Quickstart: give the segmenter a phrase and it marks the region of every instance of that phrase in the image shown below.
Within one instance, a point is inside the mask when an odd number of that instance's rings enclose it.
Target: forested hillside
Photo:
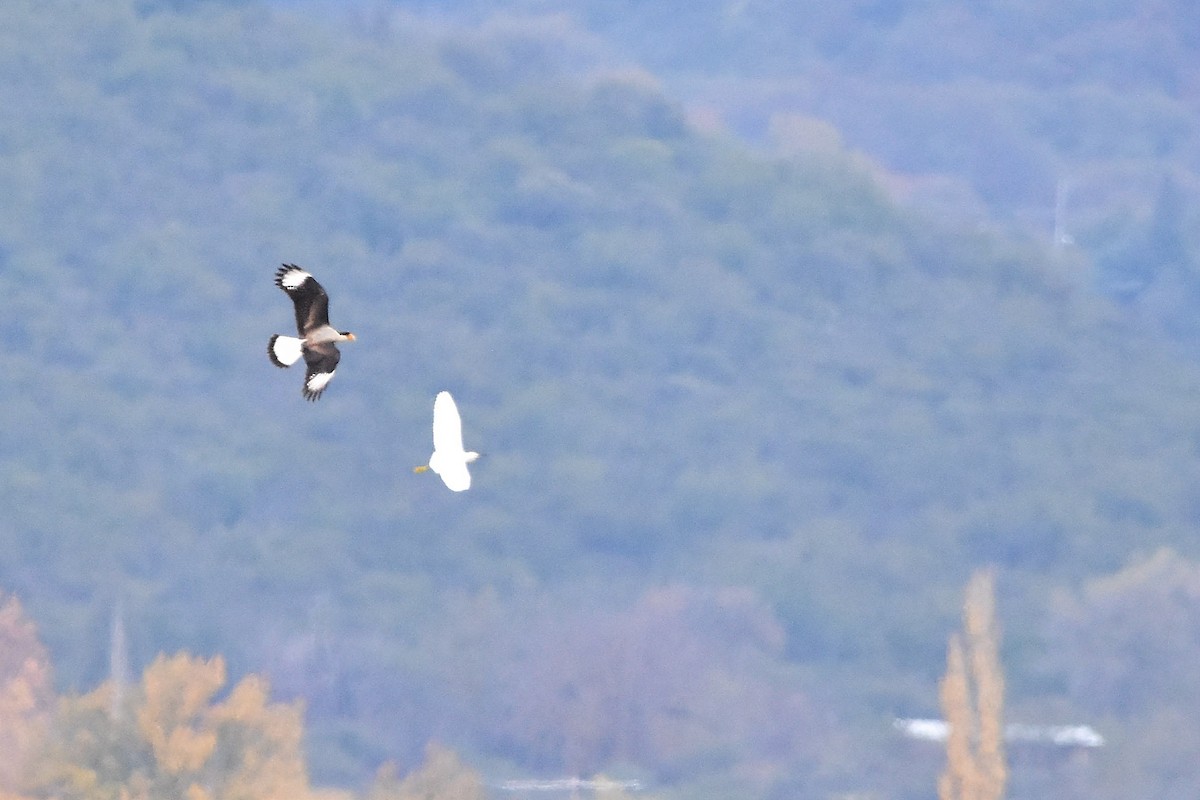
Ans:
[[[1118,304],[1098,288],[1096,257],[926,215],[893,201],[878,170],[839,145],[798,139],[775,155],[693,125],[683,105],[637,63],[620,64],[570,19],[502,20],[467,27],[403,16],[320,15],[257,3],[17,2],[0,14],[0,222],[0,376],[0,586],[19,595],[49,646],[61,691],[89,691],[109,672],[113,617],[121,620],[135,670],[178,650],[225,658],[232,680],[262,672],[284,700],[305,700],[309,763],[318,782],[360,786],[384,760],[415,765],[431,739],[450,745],[490,778],[624,771],[675,797],[932,796],[939,756],[895,737],[892,716],[937,714],[936,684],[965,578],[980,564],[997,564],[1012,714],[1033,722],[1093,722],[1112,743],[1089,763],[1032,760],[1014,772],[1014,798],[1054,785],[1062,798],[1192,795],[1200,773],[1181,760],[1200,730],[1171,711],[1173,698],[1198,691],[1187,670],[1148,678],[1152,652],[1188,659],[1200,642],[1183,620],[1196,609],[1200,367],[1143,305]],[[333,324],[357,333],[320,402],[303,402],[299,374],[268,363],[266,338],[293,329],[292,304],[271,282],[281,261],[309,267],[330,293]],[[432,398],[448,388],[464,415],[466,445],[485,453],[463,495],[410,468],[429,458]],[[1175,265],[1187,277],[1196,262],[1192,237],[1179,237]],[[1190,204],[1176,201],[1177,230],[1195,220]]]
[[[1186,0],[1121,0],[1045,3],[894,0],[833,4],[810,0],[705,0],[646,3],[597,0],[564,5],[543,0],[394,0],[385,4],[357,3],[356,8],[420,9],[467,19],[485,19],[501,10],[516,15],[564,15],[608,45],[653,70],[699,121],[728,128],[755,142],[782,149],[842,140],[885,167],[895,196],[936,216],[975,221],[1000,218],[1044,239],[1083,249],[1096,265],[1092,280],[1101,291],[1125,301],[1141,300],[1147,311],[1195,344],[1197,329],[1186,310],[1200,297],[1200,288],[1179,257],[1180,237],[1195,248],[1194,226],[1181,225],[1181,212],[1194,221],[1200,193],[1200,49],[1194,5]],[[1164,297],[1186,296],[1182,308]]]

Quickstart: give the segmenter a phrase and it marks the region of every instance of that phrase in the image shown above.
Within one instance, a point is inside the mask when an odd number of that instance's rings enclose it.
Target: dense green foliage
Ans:
[[[1186,0],[1107,0],[1103,2],[983,3],[960,0],[874,0],[870,2],[827,3],[816,0],[662,0],[653,4],[614,0],[580,0],[565,13],[617,51],[630,53],[710,123],[715,121],[756,140],[785,148],[834,123],[837,135],[901,177],[894,184],[900,196],[939,215],[967,220],[998,216],[1049,239],[1053,231],[1087,250],[1097,261],[1096,283],[1109,294],[1137,295],[1158,279],[1195,301],[1200,292],[1191,276],[1181,279],[1171,259],[1162,259],[1162,226],[1171,216],[1151,212],[1164,184],[1186,186],[1193,219],[1200,174],[1200,42],[1194,5]],[[498,6],[513,14],[564,13],[560,4],[541,1],[393,0],[393,7],[432,9],[472,20],[495,14]],[[1195,330],[1187,314],[1179,313],[1171,321]]]
[[[137,666],[176,649],[225,654],[234,675],[263,671],[282,692],[307,698],[312,769],[322,780],[359,781],[385,759],[413,761],[434,737],[506,774],[629,769],[692,797],[871,790],[892,798],[928,797],[936,767],[891,738],[890,715],[936,713],[936,682],[964,578],[980,563],[997,563],[1014,706],[1147,724],[1136,708],[1088,705],[1072,682],[1092,615],[1045,610],[1052,595],[1122,568],[1134,555],[1162,544],[1196,557],[1200,373],[1146,305],[1116,306],[1097,291],[1093,259],[926,219],[897,206],[855,156],[833,146],[768,156],[697,128],[644,73],[579,60],[588,40],[562,20],[461,29],[394,19],[355,25],[253,4],[18,2],[0,11],[0,101],[15,112],[0,116],[0,291],[6,300],[0,356],[0,585],[22,597],[42,630],[65,686],[90,687],[106,672],[110,615],[120,602]],[[270,279],[281,260],[310,266],[332,294],[332,322],[357,333],[327,394],[314,406],[300,399],[300,376],[267,363],[266,337],[291,329],[292,308]],[[428,456],[432,396],[442,388],[457,395],[468,446],[484,451],[471,492],[452,496],[433,478],[409,472]],[[1191,218],[1186,202],[1163,192],[1159,242]],[[1184,281],[1196,259],[1190,238],[1176,238],[1173,267]],[[1145,766],[1141,793],[1152,797],[1166,779]],[[1043,631],[1076,630],[1071,653]],[[1085,774],[1078,796],[1108,796]]]

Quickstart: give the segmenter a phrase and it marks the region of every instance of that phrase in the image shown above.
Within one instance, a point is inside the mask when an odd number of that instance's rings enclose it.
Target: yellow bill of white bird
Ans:
[[[477,451],[464,451],[461,419],[456,403],[448,391],[440,391],[434,400],[433,437],[434,449],[427,464],[413,468],[416,473],[430,470],[439,475],[447,487],[453,491],[462,492],[471,486],[471,474],[466,466],[481,457]]]

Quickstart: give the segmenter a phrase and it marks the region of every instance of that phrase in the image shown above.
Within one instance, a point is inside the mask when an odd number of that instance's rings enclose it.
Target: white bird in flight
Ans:
[[[452,396],[446,391],[441,391],[434,400],[433,435],[434,449],[427,465],[415,467],[414,472],[430,470],[439,475],[448,488],[457,493],[470,488],[471,478],[467,465],[480,457],[480,452],[464,451],[462,435],[461,417]]]

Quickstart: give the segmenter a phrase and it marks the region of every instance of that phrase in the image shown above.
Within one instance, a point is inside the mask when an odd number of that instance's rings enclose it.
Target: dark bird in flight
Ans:
[[[298,337],[275,334],[270,338],[267,349],[270,360],[278,367],[289,367],[303,356],[307,367],[302,393],[307,400],[314,401],[319,398],[333,377],[340,358],[336,342],[355,341],[355,334],[336,330],[329,324],[328,313],[329,298],[322,286],[308,272],[293,264],[284,264],[276,273],[274,282],[294,301]]]

